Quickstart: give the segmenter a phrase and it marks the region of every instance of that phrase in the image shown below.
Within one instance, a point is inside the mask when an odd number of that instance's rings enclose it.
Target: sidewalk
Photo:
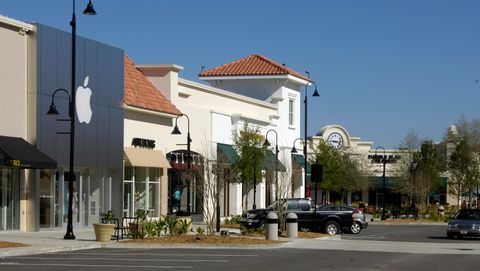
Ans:
[[[65,230],[48,230],[36,232],[28,232],[12,231],[0,232],[0,240],[5,241],[25,244],[29,246],[8,248],[0,248],[0,258],[12,256],[29,255],[54,252],[79,250],[86,249],[99,248],[105,245],[100,242],[95,241],[95,235],[93,229],[88,229],[84,230],[80,230],[74,231],[76,238],[75,240],[64,240],[63,237],[65,233]]]

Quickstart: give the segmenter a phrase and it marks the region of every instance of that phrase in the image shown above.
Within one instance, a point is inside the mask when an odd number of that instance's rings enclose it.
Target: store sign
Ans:
[[[146,139],[140,138],[133,138],[132,141],[131,145],[137,147],[152,149],[156,148],[155,147],[155,140]]]
[[[10,166],[14,166],[19,167],[21,163],[20,160],[10,159],[5,159],[5,165]]]

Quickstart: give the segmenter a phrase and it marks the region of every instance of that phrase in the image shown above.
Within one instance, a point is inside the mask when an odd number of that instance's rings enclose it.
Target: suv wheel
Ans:
[[[325,232],[331,235],[335,235],[339,233],[339,224],[337,222],[333,221],[327,221],[325,224]]]
[[[353,222],[353,223],[350,228],[350,232],[354,234],[359,234],[361,232],[362,228],[362,226],[357,222]]]

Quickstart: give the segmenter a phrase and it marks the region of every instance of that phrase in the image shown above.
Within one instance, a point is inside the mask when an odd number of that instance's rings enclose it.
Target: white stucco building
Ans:
[[[178,126],[182,133],[179,137],[172,135],[162,139],[163,150],[170,160],[172,167],[169,171],[169,194],[171,198],[174,187],[183,185],[180,172],[184,161],[187,128],[189,128],[192,141],[190,146],[194,156],[193,165],[197,156],[207,162],[215,162],[218,154],[223,148],[232,149],[232,133],[243,128],[245,123],[259,129],[263,136],[269,131],[268,140],[273,145],[278,144],[280,152],[278,157],[285,168],[291,168],[291,159],[290,150],[295,139],[300,137],[300,89],[311,81],[308,78],[271,60],[259,55],[252,55],[201,73],[200,79],[207,81],[211,86],[179,78],[179,72],[183,69],[176,65],[135,65],[139,70],[189,119],[182,117],[178,118]],[[230,183],[221,191],[222,216],[238,214],[242,213],[242,189],[240,184]],[[257,207],[264,207],[268,197],[275,192],[266,187],[264,182],[258,181],[256,199]],[[189,203],[192,212],[199,212],[199,200],[192,189],[181,189],[190,196]],[[299,197],[303,195],[303,180],[297,180],[290,188],[290,195]],[[250,200],[244,208],[251,208],[253,203],[253,191],[249,191]],[[279,142],[275,142],[277,134]]]

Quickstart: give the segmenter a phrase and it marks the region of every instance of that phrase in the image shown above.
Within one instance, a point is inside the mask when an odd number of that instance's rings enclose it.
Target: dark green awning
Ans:
[[[272,151],[268,150],[266,153],[266,159],[262,164],[262,168],[265,169],[271,169],[275,170],[275,164],[278,168],[276,169],[279,171],[285,172],[286,170],[285,166],[276,158],[274,153]]]
[[[220,153],[227,159],[229,163],[234,164],[235,164],[239,157],[232,145],[225,144],[221,143],[217,143],[217,156],[219,152]]]
[[[304,168],[305,168],[304,163],[305,165],[305,160],[303,155],[297,154],[292,154],[292,160],[299,164],[300,165]],[[307,175],[310,175],[311,173],[311,166],[309,162],[307,160]]]

